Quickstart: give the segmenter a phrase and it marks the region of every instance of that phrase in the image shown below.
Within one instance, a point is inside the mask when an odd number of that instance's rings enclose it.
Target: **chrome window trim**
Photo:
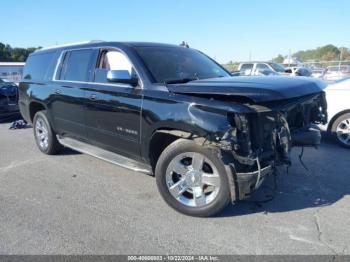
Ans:
[[[57,61],[57,62],[53,76],[52,81],[55,82],[75,83],[86,84],[103,85],[119,87],[136,88],[128,84],[119,83],[121,84],[107,83],[93,82],[83,81],[63,80],[57,79],[57,74],[63,58],[64,56],[67,52],[83,50],[93,50],[110,49],[115,50],[123,54],[128,60],[134,69],[140,82],[140,88],[144,90],[144,84],[142,79],[138,71],[126,53],[122,50],[116,47],[112,46],[100,46],[96,47],[90,47],[74,48],[62,50]]]
[[[69,47],[73,46],[87,44],[98,43],[105,42],[101,40],[86,40],[88,41],[84,41],[78,42],[70,43],[59,45],[55,45],[41,48],[33,52],[38,52],[44,50],[48,50],[60,48]]]
[[[108,86],[121,87],[134,88],[134,87],[128,84],[122,84],[124,83],[116,84],[107,83],[91,82],[81,81],[65,80],[54,80],[54,82],[72,83],[83,84],[95,85]]]

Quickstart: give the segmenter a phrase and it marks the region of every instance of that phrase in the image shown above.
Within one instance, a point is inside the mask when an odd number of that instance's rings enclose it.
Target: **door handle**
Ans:
[[[91,100],[96,100],[97,98],[96,94],[91,94],[89,98]]]
[[[59,89],[57,89],[53,92],[56,94],[61,94],[61,90]]]

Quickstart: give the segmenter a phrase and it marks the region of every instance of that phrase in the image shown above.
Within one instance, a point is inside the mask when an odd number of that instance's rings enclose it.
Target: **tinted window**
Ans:
[[[87,49],[83,49],[85,50],[81,50],[71,51],[66,53],[62,67],[61,72],[59,79],[61,80],[78,81],[88,81],[90,75],[93,50]]]
[[[226,77],[230,76],[228,72],[208,57],[198,51],[192,49],[180,47],[136,47],[135,49],[153,76],[155,82],[162,83],[185,79],[201,79],[221,77],[226,76]]]
[[[37,54],[34,54],[28,57],[26,64],[23,70],[23,73],[24,79],[33,80],[44,80],[47,72],[52,62],[55,52],[56,51],[52,51],[50,52],[41,53]]]

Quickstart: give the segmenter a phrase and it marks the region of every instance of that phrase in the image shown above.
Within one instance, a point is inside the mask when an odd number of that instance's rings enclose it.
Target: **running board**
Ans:
[[[148,174],[152,174],[152,170],[150,166],[146,164],[141,163],[137,161],[120,155],[103,149],[97,147],[71,138],[57,136],[59,143],[66,147],[70,148],[82,153],[87,154],[100,159],[127,169]]]

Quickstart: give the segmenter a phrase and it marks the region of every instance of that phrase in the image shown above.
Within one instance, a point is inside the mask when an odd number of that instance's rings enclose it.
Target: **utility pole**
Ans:
[[[291,49],[289,49],[289,54],[288,65],[289,63],[288,67],[290,67],[291,61]]]
[[[340,73],[341,68],[341,64],[343,53],[343,48],[340,48],[340,55],[338,69],[338,73]]]
[[[249,52],[249,61],[253,60],[252,59],[252,55],[250,50]]]

